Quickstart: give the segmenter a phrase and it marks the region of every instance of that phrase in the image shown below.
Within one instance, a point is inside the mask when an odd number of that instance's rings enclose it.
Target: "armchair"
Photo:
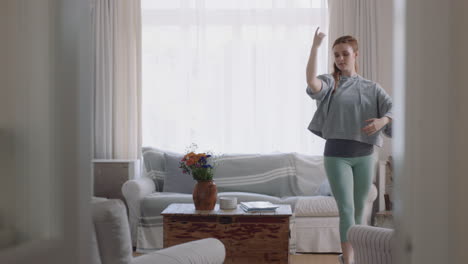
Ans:
[[[92,229],[91,256],[92,264],[155,264],[159,263],[170,264],[220,264],[224,262],[225,256],[225,247],[219,240],[212,238],[204,239],[182,244],[156,251],[137,257],[132,257],[132,248],[129,225],[127,218],[126,208],[121,200],[113,199],[108,200],[92,202],[92,214],[93,222]]]
[[[351,244],[354,250],[354,258],[356,264],[393,264],[393,236],[394,230],[385,228],[376,227],[360,225],[355,225],[350,228],[347,234],[348,240]]]

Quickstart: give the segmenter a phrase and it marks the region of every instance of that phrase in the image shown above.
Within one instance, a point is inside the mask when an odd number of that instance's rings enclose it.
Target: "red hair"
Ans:
[[[347,35],[348,36],[343,36],[336,39],[332,47],[332,48],[339,44],[346,44],[350,45],[355,53],[358,52],[358,42],[354,37]],[[333,72],[332,74],[335,80],[335,89],[341,75],[341,70],[337,67],[335,63],[333,65]],[[355,67],[356,73],[358,70],[358,65],[356,60],[355,62]]]

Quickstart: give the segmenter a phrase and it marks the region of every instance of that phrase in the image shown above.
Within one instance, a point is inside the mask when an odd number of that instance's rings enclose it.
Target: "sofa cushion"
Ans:
[[[154,180],[156,191],[160,192],[163,191],[164,186],[165,172],[165,160],[164,155],[165,151],[156,148],[148,147],[143,147],[142,152],[145,168],[146,176],[151,178]]]
[[[333,196],[333,193],[332,193],[330,184],[328,180],[329,179],[325,179],[319,187],[318,193],[322,196]]]
[[[164,183],[164,192],[174,192],[179,193],[192,194],[196,182],[191,175],[183,173],[180,167],[180,162],[183,157],[181,154],[177,155],[165,153],[165,161],[166,175]]]
[[[338,209],[334,197],[326,196],[308,196],[306,197],[299,197],[296,203],[295,210],[295,216],[316,216],[323,217],[338,216]]]
[[[259,194],[255,193],[239,192],[220,192],[217,197],[237,197],[238,203],[242,202],[255,201],[268,201],[274,204],[288,204],[292,207],[295,217],[333,217],[338,216],[338,210],[333,196],[294,196],[281,198],[273,196]],[[161,212],[168,206],[173,203],[193,203],[192,196],[188,194],[172,193],[154,193],[146,197],[142,200],[141,207],[142,216],[140,224],[151,226],[151,225],[162,226],[162,221]],[[376,187],[372,185],[368,200],[371,201],[375,198]]]
[[[145,167],[147,171],[155,170],[160,171],[165,171],[164,156],[165,151],[156,148],[150,147],[143,147],[142,149],[142,153],[144,160]]]
[[[301,197],[297,197],[294,210],[295,216],[302,217],[312,217],[317,216],[321,217],[338,216],[338,209],[335,200],[333,196],[305,196]],[[376,186],[372,183],[366,202],[371,203],[376,199],[377,195],[377,190]]]
[[[92,203],[92,215],[96,233],[102,264],[126,264],[131,262],[132,258],[132,249],[129,224],[127,218],[126,210],[125,206],[121,200],[112,199],[100,202]]]
[[[300,195],[301,193],[297,184],[296,171],[292,153],[282,153],[280,154],[234,155],[223,155],[215,158],[214,180],[217,186],[219,192],[242,192],[255,193],[279,197]]]
[[[221,197],[233,197],[237,198],[237,202],[239,203],[243,202],[260,201],[266,201],[270,202],[274,204],[280,204],[282,200],[282,199],[278,197],[260,194],[256,193],[240,192],[220,192],[222,193],[218,193],[218,198]]]
[[[319,195],[319,188],[323,181],[327,179],[325,169],[323,163],[323,156],[313,156],[296,153],[294,153],[294,159],[296,170],[297,175],[296,175],[299,188],[302,196],[314,196]]]

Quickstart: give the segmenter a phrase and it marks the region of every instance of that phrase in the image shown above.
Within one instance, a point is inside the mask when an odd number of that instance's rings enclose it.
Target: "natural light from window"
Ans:
[[[218,153],[255,153],[296,152],[313,155],[322,155],[324,141],[306,130],[316,108],[315,102],[306,94],[305,69],[314,33],[317,26],[326,32],[328,17],[327,0],[142,0],[142,113],[143,145],[181,153],[192,143],[196,143],[201,151],[209,150]],[[327,48],[321,48],[319,56],[319,73],[328,73]],[[322,47],[329,47],[326,41]]]

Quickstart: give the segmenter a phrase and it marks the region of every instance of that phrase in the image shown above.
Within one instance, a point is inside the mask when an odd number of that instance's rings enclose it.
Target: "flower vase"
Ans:
[[[209,181],[197,181],[193,191],[193,199],[196,211],[197,210],[213,210],[215,206],[217,198],[217,189],[216,184],[211,180],[207,180]]]

